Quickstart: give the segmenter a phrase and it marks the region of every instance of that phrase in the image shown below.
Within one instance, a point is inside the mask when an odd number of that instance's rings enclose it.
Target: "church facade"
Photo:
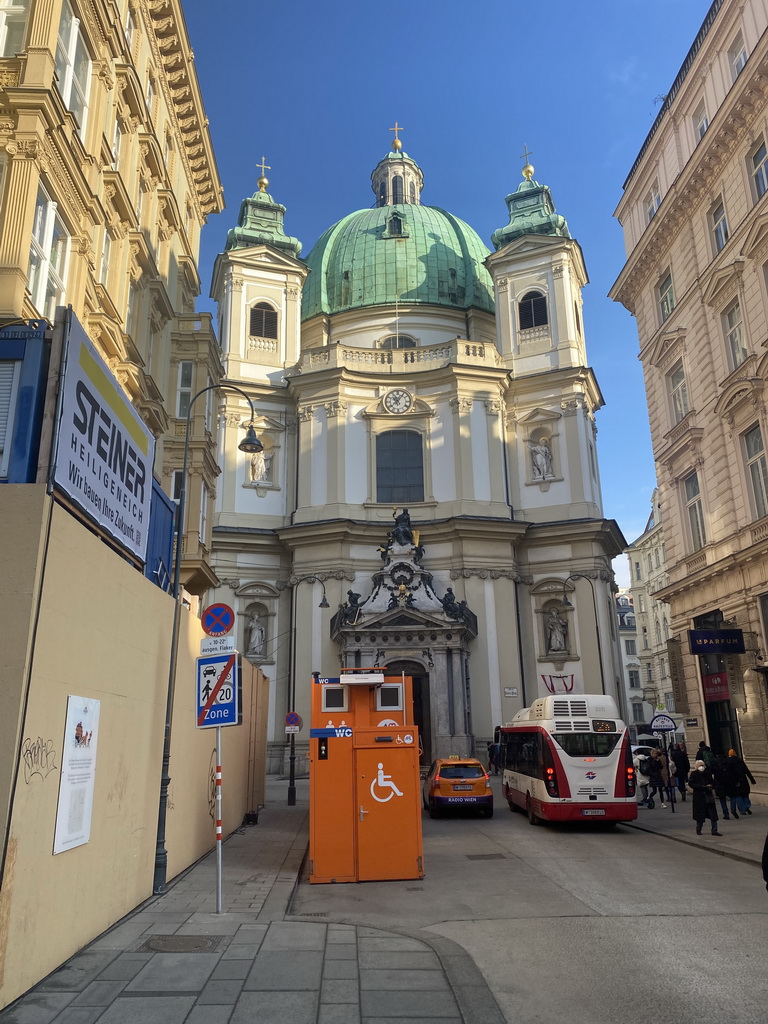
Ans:
[[[293,709],[304,716],[307,744],[311,672],[334,678],[342,667],[377,665],[414,679],[414,710],[427,762],[435,756],[483,754],[494,729],[539,696],[552,692],[606,692],[621,702],[620,666],[613,606],[611,560],[626,545],[615,523],[603,517],[595,438],[595,414],[604,402],[586,357],[580,293],[587,281],[582,252],[529,164],[519,187],[506,198],[510,222],[494,233],[492,253],[468,224],[444,210],[422,204],[423,174],[397,141],[370,175],[376,205],[351,213],[326,231],[303,261],[298,240],[284,232],[284,208],[269,195],[263,175],[257,193],[245,199],[212,275],[225,380],[244,388],[254,399],[263,451],[246,462],[236,448],[250,420],[247,404],[232,392],[223,395],[212,563],[221,585],[208,595],[236,608],[239,649],[270,678],[271,770],[280,770],[285,752],[284,714]]]

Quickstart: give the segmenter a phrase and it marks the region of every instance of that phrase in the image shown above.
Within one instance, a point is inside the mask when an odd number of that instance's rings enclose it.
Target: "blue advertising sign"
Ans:
[[[728,653],[744,653],[745,649],[743,632],[739,629],[722,629],[718,630],[688,630],[690,648],[691,654]]]
[[[196,724],[198,728],[207,728],[240,724],[238,683],[239,669],[237,652],[228,653],[197,658],[197,697]]]

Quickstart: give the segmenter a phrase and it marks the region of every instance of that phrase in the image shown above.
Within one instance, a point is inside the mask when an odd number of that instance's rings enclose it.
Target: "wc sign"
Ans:
[[[352,728],[348,726],[341,726],[339,727],[316,728],[310,729],[310,737],[315,738],[351,738],[353,734]]]

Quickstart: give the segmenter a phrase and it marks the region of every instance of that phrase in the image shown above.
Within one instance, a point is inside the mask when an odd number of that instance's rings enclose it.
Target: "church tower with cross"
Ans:
[[[294,710],[308,719],[311,672],[335,677],[341,667],[376,665],[413,678],[414,710],[426,757],[481,754],[495,727],[540,696],[560,692],[617,694],[618,652],[613,610],[611,560],[625,545],[616,524],[602,516],[593,416],[603,402],[587,360],[581,316],[581,288],[588,282],[581,252],[547,187],[534,180],[527,148],[522,182],[506,199],[509,222],[493,234],[491,252],[471,226],[451,212],[426,204],[423,169],[403,148],[397,121],[391,148],[372,171],[373,206],[362,188],[350,213],[326,229],[305,257],[284,227],[285,208],[268,194],[264,158],[257,192],[245,200],[215,267],[211,294],[218,301],[221,353],[227,379],[252,394],[265,452],[244,465],[236,450],[249,420],[243,399],[229,391],[222,395],[223,439],[212,557],[220,585],[208,595],[236,608],[239,649],[270,678],[270,771],[285,769],[284,716]]]

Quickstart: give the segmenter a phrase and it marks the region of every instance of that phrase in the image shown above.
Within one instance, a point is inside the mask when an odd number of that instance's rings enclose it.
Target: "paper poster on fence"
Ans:
[[[94,792],[100,701],[76,696],[69,696],[68,700],[53,853],[57,854],[89,842]]]

